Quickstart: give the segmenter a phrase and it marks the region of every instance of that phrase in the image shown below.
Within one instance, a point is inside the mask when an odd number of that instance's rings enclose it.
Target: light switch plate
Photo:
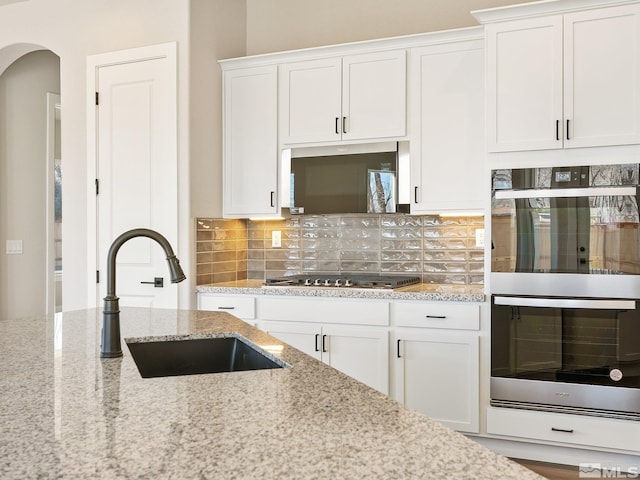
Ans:
[[[23,252],[23,241],[21,240],[6,240],[6,254],[9,255],[18,254],[22,254]]]
[[[480,228],[475,230],[475,246],[479,248],[480,248],[484,247],[485,243],[485,232],[484,228]]]
[[[281,231],[272,231],[272,240],[271,244],[272,248],[281,248]]]

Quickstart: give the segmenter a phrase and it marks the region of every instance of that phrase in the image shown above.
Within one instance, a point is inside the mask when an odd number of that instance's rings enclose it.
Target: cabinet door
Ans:
[[[564,16],[565,89],[564,94],[565,118],[565,147],[580,147],[640,143],[640,4],[587,11]]]
[[[405,136],[406,130],[406,52],[402,50],[348,56],[343,58],[342,70],[342,140]]]
[[[217,311],[224,311],[243,319],[255,319],[255,297],[247,295],[221,295],[205,293],[197,293],[197,306],[198,310]]]
[[[479,337],[478,333],[433,331],[429,330],[416,331],[398,329],[395,336],[395,381],[396,399],[409,407],[421,412],[456,430],[474,433],[479,432]]]
[[[479,40],[446,45],[420,48],[411,51],[411,68],[413,75],[411,89],[411,119],[414,130],[411,145],[413,196],[411,206],[412,213],[427,213],[448,210],[482,209],[485,188],[483,161],[484,157],[484,65],[483,42]]]
[[[562,148],[563,123],[562,96],[562,17],[556,16],[486,25],[487,50],[487,149],[491,152],[534,150]]]
[[[277,160],[278,156],[277,133],[277,66],[269,66],[224,71],[224,140],[223,177],[224,199],[223,212],[226,217],[241,217],[277,214]]]
[[[325,363],[383,393],[388,395],[389,373],[388,369],[389,357],[389,347],[388,332],[387,328],[363,327],[351,327],[332,325],[324,325],[322,331],[321,347],[322,351],[322,358]]]
[[[280,65],[279,70],[280,116],[280,139],[283,144],[314,142],[335,141],[341,139],[341,58],[326,59],[297,62]]]
[[[261,323],[262,329],[271,335],[299,350],[321,361],[321,326],[313,324],[305,324],[282,322],[274,322],[266,321]]]

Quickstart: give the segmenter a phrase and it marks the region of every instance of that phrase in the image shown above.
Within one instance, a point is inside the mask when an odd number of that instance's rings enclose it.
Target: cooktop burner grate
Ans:
[[[301,274],[288,276],[272,278],[268,278],[265,282],[265,286],[278,286],[289,287],[293,286],[308,287],[360,288],[379,289],[392,289],[414,284],[420,283],[421,279],[417,276],[379,275],[355,274],[338,274],[334,275],[322,274]]]

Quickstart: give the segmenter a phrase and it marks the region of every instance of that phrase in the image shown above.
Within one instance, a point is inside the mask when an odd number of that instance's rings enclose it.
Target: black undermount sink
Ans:
[[[151,341],[143,341],[125,340],[140,373],[143,378],[244,371],[250,370],[271,369],[283,368],[287,366],[283,361],[279,363],[268,357],[266,352],[242,337],[238,336],[227,336],[223,337],[191,338]]]

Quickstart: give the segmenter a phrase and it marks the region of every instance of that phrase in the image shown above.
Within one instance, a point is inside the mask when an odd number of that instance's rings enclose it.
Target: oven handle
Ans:
[[[637,192],[637,187],[633,186],[610,186],[608,187],[567,188],[551,189],[536,189],[514,190],[496,190],[494,194],[496,199],[544,198],[577,197],[612,196],[635,196]]]
[[[602,309],[613,309],[636,310],[636,300],[609,300],[587,299],[567,299],[545,298],[517,297],[510,297],[494,296],[494,303],[497,305],[503,305],[521,307],[538,307],[561,308],[579,308]]]

